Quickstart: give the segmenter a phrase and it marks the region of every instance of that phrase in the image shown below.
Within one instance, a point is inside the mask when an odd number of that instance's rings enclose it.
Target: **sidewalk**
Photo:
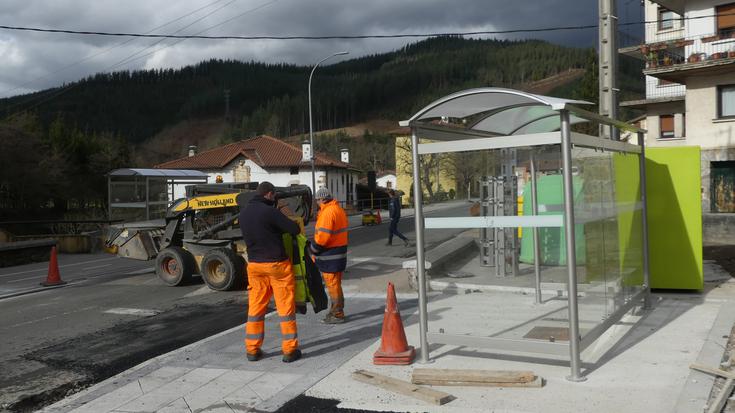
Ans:
[[[582,354],[583,372],[589,380],[575,384],[564,379],[569,373],[568,360],[536,359],[457,346],[431,345],[429,365],[393,366],[373,366],[371,357],[378,346],[385,303],[385,281],[396,282],[399,303],[409,343],[418,348],[418,323],[416,294],[408,291],[407,274],[398,268],[401,257],[351,257],[344,285],[349,323],[335,326],[320,324],[323,314],[298,315],[299,337],[305,358],[293,364],[281,363],[278,326],[271,312],[266,323],[265,359],[251,364],[243,358],[243,325],[153,359],[44,409],[48,412],[145,412],[213,411],[218,412],[274,411],[299,395],[340,401],[339,407],[384,411],[459,412],[566,412],[570,411],[621,412],[700,412],[707,401],[714,377],[688,369],[695,362],[714,367],[719,365],[735,319],[735,283],[716,263],[705,262],[705,290],[701,293],[654,293],[652,310],[627,315]],[[429,293],[429,330],[484,336],[522,330],[525,321],[533,318],[554,324],[566,316],[565,302],[552,300],[536,305],[533,296],[522,289],[503,291],[488,289],[474,283],[465,288]],[[502,370],[531,370],[546,380],[544,388],[436,387],[457,397],[441,408],[352,380],[349,374],[360,368],[408,381],[415,367]],[[581,324],[589,322],[581,313]]]
[[[642,412],[701,411],[713,381],[711,376],[689,370],[688,365],[696,361],[717,367],[735,318],[735,282],[729,281],[721,284],[709,284],[703,294],[654,294],[654,308],[646,313],[628,316],[582,354],[588,381],[574,384],[564,379],[569,373],[568,362],[561,360],[533,360],[462,347],[436,345],[431,347],[432,365],[373,366],[372,355],[378,346],[385,299],[383,292],[370,293],[353,284],[347,285],[347,309],[350,319],[347,324],[334,326],[319,324],[320,315],[298,316],[300,342],[306,356],[294,364],[281,363],[277,327],[271,315],[266,323],[266,359],[251,364],[244,359],[241,326],[144,363],[47,408],[45,412],[160,412],[203,411],[222,412],[275,411],[286,402],[303,393],[308,396],[340,400],[339,407],[386,411],[466,412],[564,412],[575,411],[618,412]],[[407,380],[413,367],[531,370],[547,380],[544,388],[436,387],[458,398],[440,408],[352,380],[350,374],[359,368]],[[430,296],[430,330],[462,328],[464,332],[476,335],[517,322],[530,314],[558,310],[559,303],[535,305],[531,295],[491,292],[450,295],[433,292]],[[415,294],[399,294],[399,303],[405,322],[409,342],[418,347],[418,335]],[[391,274],[396,281],[406,277],[400,271]]]

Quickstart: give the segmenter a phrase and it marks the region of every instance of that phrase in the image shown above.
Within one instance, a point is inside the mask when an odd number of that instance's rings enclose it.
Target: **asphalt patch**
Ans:
[[[29,387],[21,399],[1,407],[9,411],[18,412],[33,411],[62,399],[68,395],[122,372],[143,362],[244,323],[247,317],[246,306],[241,303],[226,302],[215,305],[200,304],[175,307],[155,316],[137,319],[119,324],[111,328],[84,335],[23,355],[22,359],[41,363],[47,368],[39,369],[40,376],[29,382]],[[74,372],[67,382],[59,381],[54,373],[61,372]],[[18,384],[10,372],[2,382]]]
[[[373,410],[350,409],[338,408],[339,400],[323,399],[311,397],[304,395],[300,395],[287,403],[279,409],[278,409],[276,413],[388,413],[386,412],[380,412]]]

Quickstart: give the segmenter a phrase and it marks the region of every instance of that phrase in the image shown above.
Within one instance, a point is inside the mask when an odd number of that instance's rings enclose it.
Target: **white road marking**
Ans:
[[[130,315],[148,317],[157,315],[161,311],[149,309],[125,308],[113,308],[103,312],[105,313],[123,315]]]
[[[206,285],[201,287],[196,290],[185,295],[184,298],[194,297],[197,296],[205,294],[212,293],[216,292],[217,291],[211,289],[207,286]]]
[[[89,264],[88,263],[120,259],[118,257],[110,257],[101,259],[93,260],[77,263],[62,265],[59,266],[60,269],[69,267],[73,266]],[[37,272],[41,271],[48,271],[42,267],[38,269],[30,270],[17,272],[13,273],[4,274],[0,275],[0,277],[6,277],[21,274]]]
[[[100,268],[112,266],[112,264],[102,264],[104,265],[100,265],[84,268],[82,268],[82,272],[83,271]]]
[[[82,308],[72,311],[64,312],[60,314],[56,314],[49,316],[16,324],[7,327],[8,329],[20,326],[34,323],[47,320],[58,317],[76,313],[90,310],[96,308],[96,306],[90,306]]]

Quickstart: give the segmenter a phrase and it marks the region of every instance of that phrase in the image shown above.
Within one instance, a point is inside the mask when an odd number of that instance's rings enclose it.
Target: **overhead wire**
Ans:
[[[187,35],[121,32],[85,31],[76,30],[0,25],[0,29],[11,30],[66,34],[145,38],[170,39],[179,39],[179,41],[160,49],[132,59],[127,58],[114,64],[102,71],[106,71],[142,58],[189,39],[222,40],[333,40],[366,39],[415,38],[420,37],[424,38],[446,36],[467,36],[530,33],[549,32],[576,30],[597,29],[598,25],[594,24],[588,25],[560,26],[537,28],[526,28],[503,30],[456,32],[410,33],[375,35],[334,35],[312,36],[295,35],[281,36],[241,36],[235,35],[209,36],[201,34],[229,22],[246,14],[256,11],[277,1],[273,0],[267,3],[246,11],[240,14],[194,34]],[[693,20],[723,16],[731,16],[735,13],[718,14],[684,17],[683,16],[678,20]],[[67,86],[63,88],[58,92],[25,109],[31,109],[68,91],[71,87]],[[657,23],[659,20],[649,21],[642,20],[634,22],[620,23],[617,27]],[[130,57],[137,55],[138,51]],[[69,86],[77,85],[77,82]]]
[[[30,80],[10,89],[3,91],[1,95],[7,95],[12,92],[37,81],[46,79],[54,75],[62,72],[68,69],[90,60],[96,57],[116,49],[136,40],[134,37],[126,40],[99,52],[88,55],[83,58],[64,66],[53,72]],[[149,30],[145,33],[151,33],[156,30],[163,28],[181,20],[224,0],[216,0],[208,4],[185,14],[181,16]]]
[[[183,39],[144,55],[136,57],[140,52],[147,50],[167,39],[161,39],[156,42],[103,69],[102,72],[108,71],[145,57],[186,40],[187,39]],[[20,112],[26,111],[37,107],[71,90],[80,83],[76,82],[59,89],[51,89],[52,93],[55,90],[56,92],[44,97],[39,101],[21,111],[6,115],[5,120]],[[274,3],[279,0],[272,0],[268,2],[247,10],[233,17],[206,28],[198,33],[202,33],[213,29],[245,15],[261,9],[269,5]],[[177,31],[180,32],[231,4],[238,0],[231,0],[225,4],[197,19]],[[11,109],[20,105],[25,105],[38,97],[31,98],[31,99],[8,106],[5,110]],[[218,0],[202,8],[188,14],[189,15],[215,4],[224,0]],[[181,18],[175,19],[180,20]]]
[[[249,36],[239,35],[232,35],[210,36],[198,34],[185,35],[171,34],[160,34],[125,32],[84,31],[80,30],[58,29],[0,25],[0,29],[52,33],[104,36],[158,38],[188,39],[225,40],[335,40],[368,39],[405,38],[451,36],[462,36],[487,35],[549,32],[573,30],[598,29],[597,23],[588,25],[556,26],[537,28],[526,28],[502,30],[471,31],[463,32],[440,32],[356,35],[321,35],[317,36],[297,35],[276,36],[272,35],[253,35]],[[735,13],[718,14],[686,17],[682,17],[678,20],[694,20],[721,16],[733,16]],[[655,23],[659,20],[649,21],[643,21],[621,23],[617,26],[628,26]]]

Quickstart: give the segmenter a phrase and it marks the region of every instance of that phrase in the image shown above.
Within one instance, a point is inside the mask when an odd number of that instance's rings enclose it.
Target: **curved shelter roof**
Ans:
[[[444,140],[460,139],[463,135],[497,136],[521,135],[557,131],[560,127],[559,110],[567,110],[571,111],[570,123],[575,124],[592,120],[608,124],[612,124],[621,129],[629,130],[634,128],[624,123],[615,121],[580,109],[575,105],[591,105],[591,102],[538,95],[516,90],[490,87],[465,90],[451,94],[433,102],[419,111],[409,119],[400,122],[400,126],[408,126],[420,128],[423,134],[433,139]]]
[[[209,176],[203,172],[195,170],[185,170],[163,169],[128,168],[121,169],[117,169],[109,172],[108,175],[117,177],[126,176],[154,177],[167,178],[203,178],[205,179]]]

